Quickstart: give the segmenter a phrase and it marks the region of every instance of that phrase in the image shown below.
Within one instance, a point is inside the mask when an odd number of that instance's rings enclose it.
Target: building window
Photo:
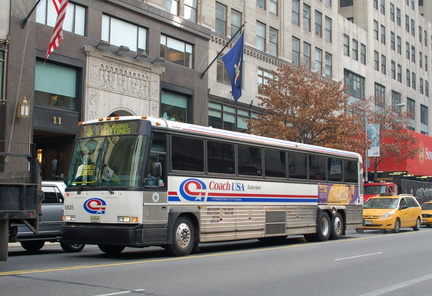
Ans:
[[[396,79],[396,63],[393,59],[391,62],[391,77],[392,79]]]
[[[410,45],[407,41],[406,44],[406,59],[410,60]]]
[[[331,54],[326,52],[325,55],[325,63],[324,76],[328,78],[332,78],[332,56]]]
[[[420,93],[423,94],[424,94],[424,79],[422,78],[420,78]]]
[[[261,51],[265,52],[266,48],[265,49],[266,39],[266,25],[262,23],[258,22],[257,21],[256,28],[256,48]]]
[[[226,6],[219,3],[216,3],[216,17],[215,32],[222,35],[226,36],[227,20],[227,8]]]
[[[379,107],[384,108],[385,106],[385,88],[384,86],[377,83],[375,83],[375,105]]]
[[[381,0],[380,5],[380,11],[384,16],[385,14],[385,1],[387,0]]]
[[[325,40],[329,42],[332,42],[332,19],[327,17],[325,17]]]
[[[376,51],[374,51],[374,70],[379,71],[379,53]]]
[[[192,22],[196,22],[197,18],[197,7],[196,0],[184,0],[184,18]]]
[[[413,71],[412,74],[412,79],[411,84],[412,82],[412,87],[415,91],[416,89],[416,75]]]
[[[63,25],[63,30],[79,35],[83,36],[85,35],[86,17],[86,11],[85,7],[69,2],[67,8],[66,12],[66,16]],[[57,13],[55,9],[52,1],[42,0],[37,7],[36,12],[36,22],[53,27],[55,26],[56,21],[57,17]]]
[[[429,97],[429,84],[427,80],[425,80],[425,96],[428,97]]]
[[[124,46],[128,47],[132,51],[137,51],[138,49],[147,50],[147,29],[115,18],[107,15],[103,15],[102,22],[102,32],[101,36],[102,40],[106,41],[113,45],[118,46]]]
[[[340,0],[340,7],[344,7],[353,6],[353,4],[354,0]]]
[[[428,133],[428,107],[424,105],[421,104],[420,107],[420,113],[421,133],[427,135]]]
[[[188,115],[189,103],[190,97],[182,94],[172,92],[164,90],[162,90],[161,95],[160,116],[165,119],[173,121],[185,122],[189,122]]]
[[[352,41],[352,57],[354,60],[358,60],[358,41],[354,39]]]
[[[315,48],[315,66],[314,68],[316,73],[322,75],[322,50],[318,48]]]
[[[415,101],[412,99],[408,97],[407,100],[407,108],[409,120],[408,127],[408,129],[413,130],[415,130]]]
[[[396,49],[396,36],[394,32],[391,32],[391,49],[395,51]]]
[[[310,33],[311,29],[311,9],[309,5],[304,4],[303,7],[303,26],[304,30],[309,31]]]
[[[381,72],[384,74],[386,74],[386,57],[385,55],[381,55]]]
[[[411,47],[411,61],[414,63],[416,63],[416,55],[415,51],[416,53],[415,47],[413,44]]]
[[[278,30],[275,29],[270,27],[269,30],[269,53],[272,55],[277,57],[278,55]]]
[[[325,0],[324,2],[327,7],[331,7],[332,5],[331,4],[331,0]]]
[[[270,71],[260,68],[258,68],[258,93],[262,95],[267,95],[265,91],[263,86],[268,84],[268,80],[272,79],[273,77]]]
[[[209,101],[209,125],[215,128],[219,128],[227,130],[238,131],[243,132],[247,131],[247,120],[251,118],[256,118],[258,113],[255,113],[250,110],[239,107],[234,107],[230,105],[225,105],[220,103]]]
[[[292,23],[299,26],[300,24],[300,1],[298,0],[292,0]]]
[[[360,49],[360,60],[362,64],[366,65],[366,45],[362,43]]]
[[[78,103],[77,92],[78,78],[79,74],[77,69],[69,67],[61,66],[57,64],[47,63],[37,60],[35,67],[35,104],[40,105],[66,109],[76,111],[78,110]]]
[[[406,85],[409,87],[411,87],[411,72],[408,68],[406,71]]]
[[[192,45],[176,39],[163,35],[161,35],[160,42],[160,56],[166,60],[174,63],[180,65],[190,68],[193,68],[193,47]]]
[[[402,67],[399,63],[397,66],[397,78],[398,82],[401,82],[402,84]]]
[[[256,3],[258,8],[264,9],[266,8],[265,5],[265,0],[257,0]]]
[[[293,37],[292,40],[292,63],[298,66],[300,62],[300,40],[297,38]]]
[[[401,54],[402,48],[402,44],[401,46],[402,41],[400,36],[397,36],[397,53],[400,54]]]
[[[365,78],[358,75],[350,71],[346,70],[344,70],[344,80],[346,87],[347,85],[346,92],[346,93],[353,97],[358,99],[362,99],[364,98],[365,90]]]
[[[315,34],[320,37],[322,37],[322,13],[318,11],[315,11]]]
[[[415,22],[412,18],[411,20],[411,35],[414,36],[415,36]]]
[[[410,25],[409,21],[410,23],[409,16],[407,15],[405,15],[405,26],[406,32],[408,32],[409,34],[410,30]]]
[[[271,14],[278,15],[278,0],[269,0],[269,11]]]
[[[396,108],[396,111],[399,115],[401,112],[401,106],[397,106],[401,104],[401,94],[395,91],[392,91],[392,95],[391,93],[392,99],[392,104],[393,108]]]
[[[231,10],[231,37],[235,35],[239,30],[241,26],[242,18],[242,14],[239,12],[235,10]],[[234,38],[238,39],[240,37],[239,35]]]
[[[399,27],[401,26],[401,12],[400,8],[397,8],[396,11],[396,22]]]
[[[344,55],[349,56],[350,56],[350,39],[348,35],[344,34],[343,36],[344,38],[344,42],[343,47],[344,45],[343,49]]]
[[[390,18],[392,22],[395,22],[395,7],[393,3],[390,3]]]
[[[179,0],[165,0],[165,10],[170,13],[177,16],[179,15]]]
[[[386,37],[385,26],[383,25],[381,25],[381,42],[382,44],[386,44]]]
[[[428,69],[428,57],[429,56],[425,55],[424,64],[425,70],[427,73]]]
[[[303,63],[306,69],[311,69],[311,45],[305,42],[304,41],[303,54]]]
[[[378,10],[378,0],[373,0],[373,8],[376,10]]]
[[[373,26],[373,30],[374,38],[375,40],[379,40],[379,34],[378,29],[379,25],[377,21],[375,20],[374,19]]]
[[[230,85],[230,80],[225,66],[221,58],[218,58],[217,63],[217,82],[222,83],[228,85]]]

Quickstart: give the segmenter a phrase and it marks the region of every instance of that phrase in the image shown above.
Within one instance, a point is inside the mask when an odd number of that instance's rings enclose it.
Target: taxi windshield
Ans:
[[[425,203],[424,204],[423,203],[421,207],[422,209],[423,210],[432,210],[432,203]]]
[[[397,198],[371,198],[364,204],[364,208],[367,209],[395,209],[398,207],[398,203],[399,199]]]
[[[67,184],[70,187],[79,186],[80,189],[84,187],[107,186],[140,186],[142,179],[142,163],[144,155],[145,143],[148,137],[141,135],[122,135],[116,136],[113,135],[109,136],[104,136],[76,139],[69,176]]]

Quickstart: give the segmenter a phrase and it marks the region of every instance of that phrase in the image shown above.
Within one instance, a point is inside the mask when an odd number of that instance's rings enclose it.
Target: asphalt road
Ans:
[[[370,231],[360,234],[350,231],[344,239],[319,243],[306,243],[301,236],[287,239],[286,243],[275,245],[266,245],[254,240],[237,242],[202,245],[199,253],[184,257],[167,257],[162,248],[126,249],[120,256],[112,257],[103,254],[96,246],[87,246],[81,253],[64,253],[58,244],[48,244],[39,253],[31,254],[25,251],[17,244],[11,245],[8,262],[0,262],[0,296],[19,295],[150,295],[155,296],[176,295],[184,296],[203,295],[207,296],[220,295],[309,295],[352,295],[365,296],[390,295],[430,295],[432,288],[432,228],[423,228],[419,231],[403,230],[397,234]]]

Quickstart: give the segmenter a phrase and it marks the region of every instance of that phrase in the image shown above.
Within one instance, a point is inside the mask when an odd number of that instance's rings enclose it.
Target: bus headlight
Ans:
[[[76,219],[75,215],[64,215],[63,217],[62,215],[62,220],[65,221],[75,221]]]
[[[122,216],[118,216],[118,222],[123,223],[138,223],[138,217]]]

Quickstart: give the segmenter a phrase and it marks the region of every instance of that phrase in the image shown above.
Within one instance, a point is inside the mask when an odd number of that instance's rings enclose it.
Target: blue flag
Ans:
[[[236,103],[241,96],[242,92],[242,68],[243,60],[244,38],[244,33],[243,31],[236,43],[227,54],[222,57],[222,59],[227,70],[230,80],[232,88],[232,95]]]

